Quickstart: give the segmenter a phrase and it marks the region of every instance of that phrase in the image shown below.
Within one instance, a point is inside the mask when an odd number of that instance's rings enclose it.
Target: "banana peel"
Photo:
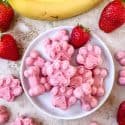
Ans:
[[[8,0],[9,3],[15,10],[16,11],[22,15],[33,19],[43,20],[47,20],[51,21],[64,19],[72,17],[83,13],[94,7],[99,4],[102,0]]]

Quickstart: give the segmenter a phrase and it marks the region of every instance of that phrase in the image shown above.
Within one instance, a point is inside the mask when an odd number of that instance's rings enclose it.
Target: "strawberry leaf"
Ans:
[[[7,4],[8,4],[8,0],[0,0],[0,4],[1,2]]]
[[[125,2],[125,0],[122,0],[122,2]]]

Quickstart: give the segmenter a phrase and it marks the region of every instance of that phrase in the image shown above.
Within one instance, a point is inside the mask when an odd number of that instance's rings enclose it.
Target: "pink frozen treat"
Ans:
[[[105,92],[104,83],[105,85],[104,81],[105,83],[105,78],[106,78],[108,74],[107,69],[103,68],[95,68],[93,71],[94,79],[94,83],[93,87],[97,88],[97,92],[96,95],[99,96],[103,96]]]
[[[71,85],[74,89],[73,93],[76,98],[82,101],[81,102],[81,103],[84,110],[89,110],[96,107],[98,104],[99,99],[98,97],[104,96],[105,90],[104,85],[104,81],[106,77],[108,74],[107,70],[104,68],[95,68],[93,71],[93,75],[91,70],[87,70],[82,66],[80,66],[76,69],[79,69],[71,80]],[[81,81],[80,79],[81,76]],[[76,82],[75,80],[76,78]]]
[[[53,96],[52,97],[52,101],[54,106],[59,108],[65,110],[69,108],[73,105],[76,104],[77,100],[75,96],[73,94],[73,89],[70,87],[63,87],[57,86],[52,88],[51,92]]]
[[[29,91],[29,95],[32,96],[37,96],[43,94],[45,92],[45,88],[40,82],[40,68],[36,66],[32,66],[30,67],[24,71],[24,75],[28,80],[30,88]]]
[[[119,73],[118,83],[121,85],[125,85],[125,70],[123,68]]]
[[[85,66],[85,68],[90,69],[92,69],[96,67],[97,66],[102,64],[102,58],[101,54],[102,56],[102,51],[100,47],[96,45],[87,44],[86,46],[80,48],[79,51],[78,55],[77,56],[77,61],[80,65],[81,64]]]
[[[4,123],[8,122],[10,115],[10,114],[8,110],[5,106],[0,105],[0,124],[2,125]]]
[[[44,40],[44,45],[46,49],[46,51],[52,59],[66,60],[70,60],[73,53],[74,53],[74,49],[68,42],[69,38],[69,34],[68,36],[67,31],[63,30],[60,31],[56,33],[56,34],[52,39],[51,41],[49,38]]]
[[[21,117],[17,118],[13,123],[10,124],[13,125],[38,125],[34,120],[33,118],[29,117]]]
[[[20,84],[20,80],[15,77],[11,76],[5,76],[7,77],[0,78],[0,98],[5,99],[7,101],[14,101],[15,97],[16,97],[22,94],[23,90]]]
[[[51,63],[46,62],[42,70],[42,72],[43,74],[48,76],[48,80],[51,85],[54,86],[59,86],[63,85],[64,86],[68,86],[70,83],[70,78],[74,75],[76,71],[75,67],[71,66],[69,62],[70,61],[64,61],[56,60]]]
[[[125,66],[125,51],[118,51],[115,55],[116,60],[118,61],[121,66]]]

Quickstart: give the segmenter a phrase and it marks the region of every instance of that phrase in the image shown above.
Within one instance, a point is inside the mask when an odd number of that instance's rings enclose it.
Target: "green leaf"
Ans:
[[[124,2],[125,2],[125,0],[121,0]]]

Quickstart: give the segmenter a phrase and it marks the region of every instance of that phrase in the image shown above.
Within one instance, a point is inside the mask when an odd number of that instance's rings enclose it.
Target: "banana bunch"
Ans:
[[[55,20],[59,20],[75,16],[80,14],[92,8],[102,1],[103,0],[8,0],[8,1],[13,8],[19,13],[24,16],[35,19],[50,20],[50,21]]]

